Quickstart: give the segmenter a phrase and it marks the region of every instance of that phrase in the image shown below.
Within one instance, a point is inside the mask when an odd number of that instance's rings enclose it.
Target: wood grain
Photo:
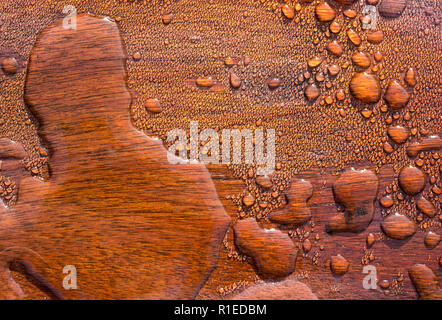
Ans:
[[[383,14],[378,21],[379,33],[362,29],[361,2],[345,0],[327,1],[316,10],[318,2],[280,3],[271,8],[267,4],[248,0],[219,0],[208,3],[197,0],[181,0],[163,6],[163,1],[76,0],[78,12],[91,12],[108,17],[79,16],[77,32],[61,28],[63,2],[18,0],[0,2],[0,134],[0,158],[1,162],[0,195],[7,207],[0,209],[0,299],[166,299],[267,299],[440,299],[441,255],[441,141],[437,57],[440,10],[436,4],[416,1],[382,1]],[[277,132],[277,172],[263,179],[250,166],[198,165],[169,165],[163,143],[170,128],[188,128],[189,120],[198,120],[202,128],[274,128]],[[256,221],[254,231],[242,232],[259,244],[251,250],[242,250],[234,231],[247,221]],[[78,290],[65,290],[62,285],[65,265],[75,265],[78,272]],[[377,290],[363,290],[364,267],[368,264],[377,268],[378,284]],[[271,228],[288,241],[282,249],[265,234]],[[342,47],[338,57],[327,51],[327,44],[334,41]],[[396,213],[406,216],[413,224],[390,221]],[[360,176],[344,175],[352,168],[373,174]],[[281,273],[278,260],[288,262]],[[417,169],[402,175],[409,165]],[[381,227],[387,223],[390,233]]]
[[[64,30],[60,22],[50,27],[39,37],[31,55],[25,89],[25,98],[32,113],[40,123],[40,132],[50,152],[50,177],[48,181],[37,181],[34,177],[21,180],[19,202],[11,209],[2,209],[0,221],[1,273],[2,278],[0,294],[2,298],[25,298],[9,275],[8,263],[24,260],[33,276],[43,280],[57,298],[106,299],[148,298],[152,299],[173,298],[194,298],[217,263],[218,251],[230,220],[223,209],[207,171],[203,165],[172,165],[168,163],[166,151],[159,141],[149,138],[132,127],[129,115],[130,96],[126,87],[123,61],[124,55],[117,26],[113,22],[85,15],[77,19],[77,30]],[[62,286],[64,265],[74,265],[78,275],[78,290],[64,290]]]

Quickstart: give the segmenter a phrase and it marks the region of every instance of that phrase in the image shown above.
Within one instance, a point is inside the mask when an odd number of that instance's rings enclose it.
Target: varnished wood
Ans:
[[[105,299],[150,298],[194,298],[216,264],[220,245],[230,220],[224,211],[207,171],[203,165],[173,165],[168,163],[166,151],[160,142],[146,136],[132,127],[129,115],[131,97],[126,88],[122,44],[115,23],[91,16],[80,16],[77,23],[78,31],[64,30],[60,22],[50,27],[37,40],[29,65],[25,91],[25,98],[32,113],[40,122],[40,132],[50,152],[50,176],[46,182],[29,177],[20,182],[20,197],[15,207],[2,209],[0,221],[1,267],[0,273],[2,278],[0,294],[2,298],[27,298],[11,277],[7,264],[24,260],[29,273],[47,283],[46,287],[58,298]],[[64,265],[74,265],[78,274],[78,290],[64,290],[62,285]]]
[[[301,0],[300,12],[289,3],[271,12],[254,2],[221,0],[213,2],[209,11],[200,1],[183,1],[159,14],[154,2],[143,7],[142,1],[110,2],[107,10],[93,1],[78,3],[79,12],[103,12],[112,18],[79,16],[77,31],[62,29],[59,8],[40,3],[40,16],[19,21],[35,8],[21,8],[20,0],[4,6],[12,22],[0,21],[2,82],[10,97],[0,97],[1,125],[7,137],[0,140],[2,206],[0,213],[0,299],[162,299],[166,298],[195,299],[441,299],[439,280],[442,270],[440,237],[427,229],[440,233],[440,140],[437,90],[421,80],[438,67],[429,63],[416,69],[408,55],[432,55],[433,47],[419,52],[413,46],[400,53],[404,31],[431,37],[433,27],[392,30],[407,1],[382,1],[380,6],[384,31],[365,33],[354,25],[360,18],[359,3],[347,0],[327,1],[331,6]],[[309,157],[326,160],[335,156],[329,149],[345,149],[336,167],[287,170],[287,162],[272,176],[264,178],[224,165],[170,165],[162,140],[152,138],[159,126],[184,125],[200,110],[202,119],[223,119],[239,104],[234,125],[269,126],[273,118],[282,118],[281,140],[288,136],[296,151],[288,158]],[[379,283],[392,284],[375,290],[362,290],[363,268],[367,264],[377,267]],[[74,265],[78,272],[78,290],[65,290],[62,286],[63,266]],[[322,115],[338,126],[333,133],[303,124],[318,120]],[[347,86],[337,88],[336,99],[323,86],[334,80]],[[361,140],[371,146],[364,161],[357,160]],[[304,135],[325,145],[314,148],[297,142]],[[253,16],[274,25],[245,28]],[[308,38],[284,27],[298,25],[308,31]],[[403,21],[409,18],[416,1],[408,1]],[[283,130],[293,122],[301,128],[293,135]],[[236,43],[252,43],[238,50],[237,56],[222,56],[236,50]],[[364,119],[363,132],[355,133],[350,127]],[[413,221],[392,219],[398,209]],[[382,165],[373,165],[377,148],[382,152]],[[392,52],[384,51],[386,42],[400,46]],[[420,168],[401,176],[401,169],[410,166]],[[197,97],[197,106],[188,106],[189,96]],[[353,168],[369,175],[345,174]],[[211,23],[219,30],[202,34]],[[422,20],[438,20],[438,11]],[[186,117],[178,117],[177,109],[189,111]],[[277,194],[263,203],[262,194]],[[304,53],[306,59],[297,61],[297,51]],[[278,38],[291,45],[286,52]],[[303,23],[312,17],[314,29]],[[296,113],[299,95],[304,105]],[[419,99],[427,90],[432,98]],[[337,56],[326,58],[327,48]],[[261,109],[274,109],[276,113],[266,114]],[[145,12],[157,14],[152,22]],[[126,54],[122,42],[129,46],[130,55]],[[271,44],[263,51],[260,42]],[[178,41],[192,48],[183,50]],[[330,73],[319,81],[312,78]],[[308,113],[317,108],[324,114]],[[237,21],[237,10],[245,20]],[[182,61],[178,69],[172,61]],[[298,63],[308,69],[297,70]],[[146,129],[147,135],[134,127]]]

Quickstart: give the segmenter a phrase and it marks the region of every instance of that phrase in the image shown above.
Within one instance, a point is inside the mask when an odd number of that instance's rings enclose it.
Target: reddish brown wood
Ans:
[[[129,115],[130,96],[126,88],[121,40],[115,23],[89,16],[80,16],[77,21],[78,31],[64,30],[60,22],[50,27],[40,36],[33,50],[29,64],[25,90],[25,98],[33,115],[40,121],[40,133],[50,151],[50,177],[47,182],[28,177],[21,181],[19,201],[16,206],[2,210],[0,223],[1,265],[0,273],[2,278],[0,294],[2,298],[27,298],[11,277],[8,264],[19,260],[25,262],[27,272],[58,298],[105,299],[148,298],[194,298],[216,264],[220,245],[230,220],[224,211],[207,171],[203,165],[173,165],[168,163],[166,151],[160,142],[146,136],[132,127]],[[78,290],[68,290],[62,288],[64,265],[75,265],[78,275]]]
[[[106,19],[80,16],[77,32],[61,29],[61,3],[43,0],[29,6],[26,0],[0,2],[0,82],[1,134],[9,138],[0,140],[1,173],[0,195],[7,207],[0,210],[0,298],[42,298],[61,299],[134,298],[261,299],[270,297],[281,299],[440,299],[441,254],[440,235],[441,151],[437,55],[440,12],[436,5],[414,1],[382,1],[381,32],[364,31],[359,24],[363,19],[359,2],[345,0],[321,2],[305,1],[272,8],[247,0],[217,0],[210,4],[195,0],[180,1],[164,7],[153,1],[145,6],[142,1],[78,1],[78,11],[112,16]],[[188,127],[188,121],[195,118],[213,127],[275,127],[278,132],[278,169],[272,177],[259,178],[249,166],[199,165],[169,165],[162,141],[144,135],[163,137],[170,127]],[[378,289],[362,290],[363,268],[367,263],[378,268]],[[76,265],[79,290],[63,290],[63,265]],[[245,221],[257,222],[242,232],[255,250],[243,250],[234,233]],[[265,229],[275,229],[287,245],[283,246],[267,237]],[[336,58],[328,53],[325,46],[336,41],[341,47]],[[344,176],[353,167],[374,173],[366,176]],[[396,212],[407,216],[414,224],[392,221]],[[402,176],[401,168],[416,167]],[[297,160],[308,168],[300,170]],[[122,49],[122,41],[127,47],[129,55]]]

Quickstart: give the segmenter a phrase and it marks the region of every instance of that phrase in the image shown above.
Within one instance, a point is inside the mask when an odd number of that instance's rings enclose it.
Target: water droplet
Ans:
[[[328,67],[328,71],[331,76],[335,76],[338,75],[341,69],[339,66],[335,65],[332,65]]]
[[[322,63],[322,58],[320,57],[314,57],[308,60],[308,65],[310,68],[314,68],[318,66]]]
[[[172,14],[167,14],[162,17],[162,22],[166,25],[170,24],[174,17],[174,15]]]
[[[390,197],[392,196],[385,196],[380,199],[380,204],[385,208],[389,208],[393,206],[394,202],[392,198]]]
[[[391,126],[387,128],[387,132],[390,138],[396,143],[401,144],[405,142],[408,138],[409,136],[409,132],[408,128],[398,125],[396,126]]]
[[[440,235],[430,231],[426,235],[424,241],[425,244],[428,248],[433,249],[440,243],[441,237]]]
[[[159,103],[158,99],[153,98],[146,100],[145,106],[148,111],[152,113],[159,113],[163,110],[162,109],[160,102]]]
[[[389,106],[392,110],[399,110],[406,106],[410,98],[409,94],[402,86],[397,80],[392,80],[389,84],[387,88],[385,93],[384,98]]]
[[[234,72],[230,73],[230,83],[233,88],[238,89],[241,85],[242,81],[241,80]]]
[[[343,10],[345,11],[343,12],[346,17],[352,19],[356,17],[357,13],[355,10],[349,9],[345,9],[347,10]]]
[[[364,69],[368,68],[371,64],[371,60],[370,59],[365,53],[361,52],[355,52],[351,57],[353,64]]]
[[[336,34],[340,32],[342,28],[340,24],[338,22],[334,21],[330,24],[329,30],[330,29],[331,32]]]
[[[198,86],[203,87],[209,88],[213,86],[214,85],[214,81],[212,77],[199,77],[201,78],[197,78],[196,83]]]
[[[139,61],[141,58],[141,54],[139,52],[135,52],[132,56],[135,61]]]
[[[402,240],[406,239],[410,237],[417,231],[417,227],[415,223],[406,216],[397,213],[390,215],[382,221],[381,225],[382,229],[388,237],[398,240]]]
[[[6,74],[11,75],[15,74],[17,71],[18,67],[18,63],[16,59],[12,57],[10,58],[3,58],[1,61],[1,65],[2,69]]]
[[[311,250],[312,246],[312,245],[309,239],[307,239],[303,241],[303,248],[304,252],[308,253]]]
[[[336,41],[333,41],[327,44],[327,50],[331,53],[336,56],[341,56],[343,52],[343,49],[341,45]]]
[[[376,31],[368,33],[367,37],[367,41],[373,44],[378,44],[382,42],[384,38],[384,34],[383,31],[379,30],[377,31]]]
[[[333,256],[331,258],[330,267],[332,272],[336,275],[342,275],[346,274],[349,268],[350,264],[342,255],[338,254],[339,255]]]
[[[367,247],[371,247],[374,244],[375,240],[375,236],[371,233],[370,232],[367,236],[366,240],[367,246]]]
[[[406,167],[402,168],[399,174],[399,184],[402,189],[406,194],[411,195],[415,195],[421,192],[425,188],[426,182],[426,177],[424,173],[419,169],[411,166]]]
[[[374,203],[377,197],[379,186],[379,179],[371,170],[356,170],[352,169],[342,173],[333,185],[333,191],[337,202],[344,206],[345,210],[345,215],[339,214],[333,217],[327,227],[327,232],[358,232],[363,230],[369,225],[372,220],[375,208]]]
[[[243,197],[243,204],[247,207],[251,207],[255,202],[255,197],[254,197],[250,194],[249,194]]]
[[[271,77],[273,78],[269,78],[267,82],[268,86],[271,90],[275,90],[276,89],[281,85],[281,81],[280,79],[276,77]]]
[[[334,20],[336,16],[336,11],[326,2],[321,2],[316,5],[315,9],[315,13],[317,18],[320,22],[328,22]]]
[[[296,180],[291,183],[290,189],[287,194],[287,198],[288,202],[287,206],[281,210],[270,214],[269,219],[273,222],[280,224],[289,225],[300,225],[305,223],[310,220],[311,216],[311,212],[310,208],[307,203],[313,194],[313,187],[309,181],[303,180]]]
[[[368,103],[375,103],[379,101],[381,93],[381,90],[378,78],[374,75],[368,73],[362,72],[364,73],[356,73],[353,77],[350,83],[350,90],[353,96],[357,99],[363,102]]]
[[[417,208],[423,213],[429,217],[431,218],[435,216],[437,212],[437,210],[433,204],[425,198],[426,197],[420,196],[416,201]]]
[[[406,151],[408,156],[411,157],[415,157],[418,153],[423,151],[438,150],[442,147],[442,139],[438,136],[440,135],[433,135],[424,138],[420,141],[411,143],[407,148]]]
[[[349,39],[354,45],[358,46],[360,45],[362,41],[360,37],[353,29],[349,29],[347,32],[347,35]]]
[[[417,82],[416,77],[416,73],[414,69],[413,68],[409,68],[406,73],[404,79],[406,83],[410,86],[415,86]]]
[[[264,279],[276,279],[285,277],[294,272],[297,250],[293,242],[287,234],[275,229],[266,230],[260,228],[254,218],[248,218],[237,222],[233,227],[234,233],[235,243],[239,250],[246,255],[252,258],[258,273]]]
[[[236,60],[232,59],[231,57],[227,57],[224,61],[224,62],[227,67],[231,67],[236,64],[237,64]]]
[[[427,300],[442,300],[442,292],[437,275],[429,268],[423,264],[417,264],[412,267],[408,270],[410,278],[418,293],[420,299]]]
[[[295,14],[293,7],[292,7],[288,5],[284,5],[282,8],[282,11],[284,15],[287,19],[293,19]]]
[[[306,86],[305,92],[304,92],[306,97],[308,101],[312,101],[316,99],[319,96],[320,92],[319,88],[314,84],[313,84]]]
[[[267,189],[271,188],[273,184],[272,183],[271,179],[267,176],[258,176],[256,179],[256,183],[261,187],[265,189]]]
[[[380,15],[387,18],[395,18],[400,16],[404,10],[406,6],[406,0],[382,0],[382,1],[378,8]]]

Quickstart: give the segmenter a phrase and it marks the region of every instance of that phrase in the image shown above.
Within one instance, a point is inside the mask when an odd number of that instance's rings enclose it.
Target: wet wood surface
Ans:
[[[311,50],[301,69],[292,65],[286,71],[275,71],[280,62],[290,64],[284,55],[266,61],[264,51],[250,51],[240,58],[217,56],[198,64],[187,50],[171,49],[173,58],[167,60],[162,48],[146,41],[133,44],[134,35],[124,23],[135,20],[139,33],[173,48],[173,34],[198,50],[200,41],[222,47],[249,39],[224,10],[233,10],[245,19],[267,19],[273,13],[284,28],[305,13],[322,32],[335,34],[331,20],[365,34],[345,10],[362,8],[352,1],[309,2],[281,4],[267,11],[245,1],[212,3],[211,10],[226,17],[221,22],[238,29],[238,33],[220,38],[217,34],[200,35],[193,29],[196,22],[202,30],[209,19],[197,22],[178,16],[176,8],[160,10],[142,5],[142,1],[124,1],[107,13],[106,1],[89,10],[90,3],[80,4],[76,30],[63,28],[63,15],[44,1],[39,4],[39,28],[25,34],[15,30],[4,20],[27,21],[23,16],[32,5],[26,1],[22,10],[11,2],[0,15],[0,29],[14,35],[13,46],[5,37],[0,52],[3,82],[0,152],[1,161],[0,250],[0,299],[442,299],[439,279],[442,275],[440,235],[441,223],[440,96],[428,92],[431,103],[409,123],[407,117],[422,105],[421,90],[414,91],[416,72],[401,57],[401,82],[383,79],[367,66],[375,67],[380,34],[359,38],[347,30],[338,31],[347,39],[336,38],[345,48],[337,51],[335,42],[322,51],[309,46],[315,35],[300,52]],[[184,125],[213,102],[213,114],[201,112],[200,124],[215,122],[217,129],[252,123],[250,127],[271,127],[277,121],[279,154],[293,144],[295,151],[285,158],[278,155],[277,170],[268,177],[259,177],[253,165],[171,164],[164,135],[168,127]],[[333,94],[334,114],[328,114],[323,72],[315,68],[323,68],[329,82],[334,81],[333,69],[344,70],[323,57],[326,51],[337,58],[348,53],[348,61],[356,66],[340,81],[347,86]],[[391,19],[414,16],[415,1],[395,3],[385,0],[378,7],[383,16],[381,23],[393,44],[399,41]],[[67,290],[63,284],[65,266],[76,266],[78,288]],[[367,265],[377,268],[377,289],[363,289]],[[138,18],[147,13],[156,15],[149,33]],[[237,116],[229,114],[240,97],[249,104]],[[274,68],[262,76],[260,66],[253,65],[248,56]],[[166,39],[157,30],[176,26],[178,30]],[[376,132],[368,127],[370,118],[383,123]],[[367,143],[368,150],[334,142],[354,143]],[[192,17],[192,1],[184,1],[185,13]],[[296,99],[302,99],[302,107],[283,108]],[[260,29],[263,45],[273,30]],[[262,104],[264,110],[279,105],[271,116],[255,106]],[[316,107],[324,113],[315,119],[309,112]],[[168,83],[175,73],[182,74],[173,87]],[[173,111],[172,99],[177,98],[180,111]],[[252,88],[246,87],[258,78],[263,83]],[[299,134],[290,123],[303,124]],[[427,19],[439,19],[439,8]],[[197,12],[202,15],[208,14],[200,3]],[[198,100],[195,110],[185,104]],[[178,62],[181,68],[169,68],[171,62]],[[251,62],[254,74],[244,71]],[[210,65],[222,64],[222,73]],[[381,133],[370,142],[367,135]],[[132,20],[129,10],[136,12]],[[22,40],[21,49],[14,49]]]
[[[20,182],[20,196],[15,207],[3,211],[1,220],[2,246],[2,297],[28,298],[27,294],[12,282],[8,264],[23,261],[30,276],[43,280],[42,286],[57,298],[96,299],[193,299],[216,265],[220,245],[230,220],[218,199],[207,169],[202,165],[172,165],[168,163],[166,151],[159,141],[151,139],[132,127],[128,111],[131,98],[126,88],[123,52],[118,30],[115,24],[95,17],[80,16],[77,31],[67,32],[60,23],[50,28],[37,40],[29,65],[24,96],[32,114],[38,119],[41,136],[47,146],[51,159],[48,181],[39,181],[31,177],[24,177]],[[59,278],[65,265],[75,265],[80,281],[76,290],[65,291]],[[71,55],[65,55],[67,41]]]

